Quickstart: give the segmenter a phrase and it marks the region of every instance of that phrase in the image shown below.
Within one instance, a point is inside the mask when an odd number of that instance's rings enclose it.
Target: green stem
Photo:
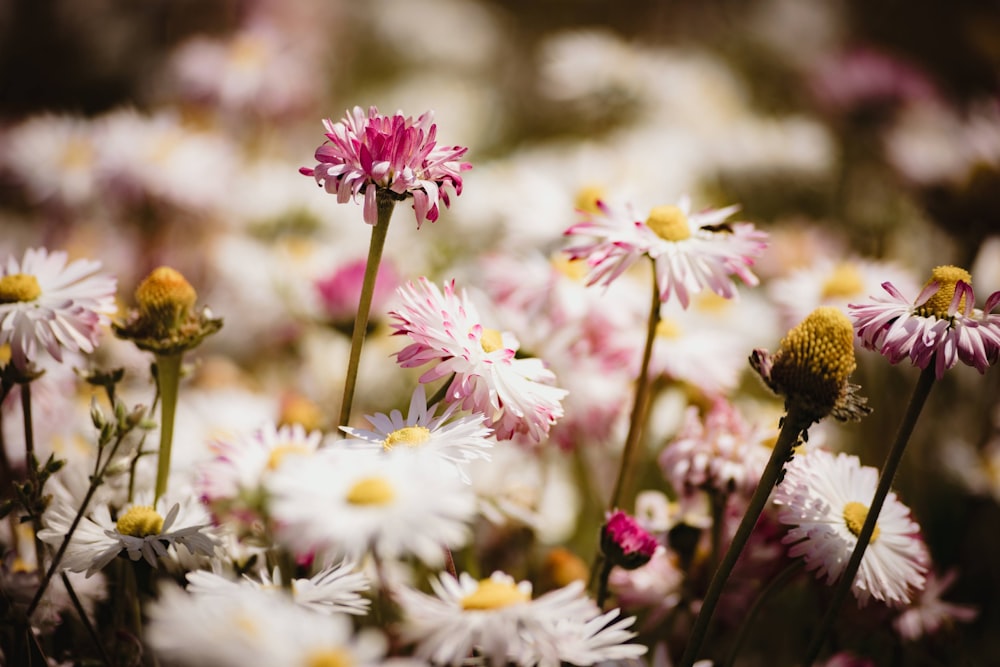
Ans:
[[[36,560],[36,567],[40,569],[43,564],[44,548],[38,534],[41,529],[41,515],[35,512],[41,504],[42,494],[38,472],[38,462],[34,448],[31,390],[30,382],[25,382],[21,385],[21,396],[22,412],[24,427],[27,476],[30,483],[31,494],[28,500],[29,505],[28,510],[33,530],[33,541]]]
[[[779,590],[796,574],[803,568],[805,562],[801,559],[796,559],[766,585],[745,615],[736,637],[725,660],[721,663],[719,667],[731,667],[735,661],[741,647],[756,617],[763,605],[775,592]]]
[[[728,494],[723,491],[714,489],[709,491],[712,519],[712,524],[710,536],[711,542],[710,563],[710,567],[713,572],[718,568],[719,560],[721,556],[722,544],[722,534],[725,516],[725,509],[727,504]]]
[[[596,598],[598,607],[602,609],[607,598],[608,586],[608,581],[612,570],[615,565],[606,559],[603,559],[603,563],[599,577],[597,596]]]
[[[111,667],[113,664],[109,655],[87,614],[66,573],[64,571],[61,576],[64,586],[77,613],[88,635],[98,651],[101,657],[102,664]]]
[[[933,357],[927,367],[921,372],[903,418],[898,428],[896,436],[882,468],[875,494],[851,556],[834,592],[831,602],[807,650],[807,657],[802,665],[809,666],[816,660],[837,615],[848,592],[851,588],[868,544],[876,526],[877,520],[909,439],[935,380],[935,361]]]
[[[164,355],[156,354],[157,386],[161,397],[160,442],[158,457],[154,504],[166,492],[169,474],[174,425],[178,396],[182,353]]]
[[[338,425],[343,426],[349,425],[352,405],[362,348],[365,338],[376,279],[395,201],[388,191],[380,189],[377,194],[377,221],[372,230],[369,251],[364,274],[362,289],[353,329],[350,354]]]
[[[779,479],[784,466],[799,436],[812,422],[797,410],[791,409],[785,416],[777,441],[759,482],[750,500],[745,513],[730,545],[712,579],[679,664],[683,667],[691,667],[695,660],[707,633],[708,626],[726,583],[764,508],[772,489]]]

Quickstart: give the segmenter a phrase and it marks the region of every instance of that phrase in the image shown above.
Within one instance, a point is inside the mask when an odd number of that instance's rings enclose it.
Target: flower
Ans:
[[[515,358],[520,346],[513,334],[484,327],[477,310],[464,291],[456,295],[454,280],[446,283],[443,292],[423,276],[416,284],[409,282],[397,291],[403,303],[389,315],[399,321],[391,324],[395,335],[407,335],[413,342],[396,354],[398,364],[403,368],[418,367],[431,362],[435,365],[420,376],[420,382],[426,383],[454,375],[446,394],[446,401],[460,403],[463,409],[485,414],[488,426],[494,429],[499,440],[512,439],[516,433],[522,433],[535,443],[540,442],[547,436],[549,429],[564,413],[560,402],[568,391],[551,385],[556,377],[538,358]]]
[[[611,564],[630,570],[638,568],[648,563],[658,545],[657,540],[653,537],[639,524],[637,520],[619,509],[609,514],[601,531],[600,543],[602,552]]]
[[[787,466],[784,480],[776,486],[774,502],[781,507],[777,518],[780,523],[792,526],[781,542],[790,544],[789,557],[803,556],[807,570],[816,570],[816,577],[826,577],[826,584],[832,584],[839,579],[854,549],[878,481],[878,469],[861,465],[857,457],[842,453],[835,455],[825,450],[817,449],[797,457]],[[872,597],[892,605],[902,605],[910,602],[915,592],[924,588],[930,559],[926,546],[919,536],[919,527],[911,518],[909,509],[899,501],[893,493],[889,493],[881,510],[875,529],[851,588],[861,607]]]
[[[831,306],[821,306],[788,332],[779,345],[779,349],[773,356],[762,350],[754,350],[750,358],[750,364],[772,390],[785,397],[786,410],[797,409],[810,424],[830,415],[840,420],[857,420],[871,412],[864,399],[856,394],[858,387],[846,381],[856,367],[851,322],[841,310]]]
[[[468,523],[475,515],[476,505],[472,490],[450,471],[443,470],[438,463],[401,447],[382,453],[354,449],[338,444],[323,449],[314,456],[293,458],[267,478],[265,486],[271,497],[271,515],[275,525],[276,541],[301,556],[321,551],[332,556],[358,560],[371,550],[384,560],[412,554],[426,563],[436,565],[443,563],[444,549],[462,547],[469,539]]]
[[[95,349],[102,327],[110,322],[110,315],[117,311],[115,301],[116,279],[98,273],[101,267],[99,262],[80,259],[67,264],[67,252],[41,249],[27,249],[21,262],[9,256],[0,275],[0,344],[10,344],[11,361],[18,370],[25,371],[37,360],[37,349],[40,345],[57,361],[63,361],[62,349],[90,353]]]
[[[436,146],[437,125],[432,122],[433,112],[426,112],[415,121],[398,113],[392,116],[382,115],[373,105],[366,113],[357,106],[340,121],[324,120],[327,140],[315,152],[318,163],[314,168],[301,168],[300,173],[312,177],[331,194],[336,193],[339,204],[364,194],[364,221],[372,226],[377,223],[377,192],[384,192],[396,201],[412,196],[418,229],[424,220],[437,221],[439,214],[438,201],[450,205],[449,192],[460,195],[462,188],[461,172],[471,168],[471,164],[458,161],[468,149],[460,146]]]
[[[933,268],[929,280],[912,303],[889,281],[881,285],[890,297],[873,297],[868,304],[848,305],[858,335],[866,348],[877,350],[894,364],[907,357],[913,365],[925,370],[933,360],[937,379],[959,361],[974,367],[981,373],[997,361],[1000,351],[1000,315],[992,312],[1000,302],[1000,290],[988,296],[984,310],[976,309],[970,273],[958,267],[946,265]]]
[[[952,626],[956,621],[971,622],[978,614],[978,609],[970,605],[951,603],[941,599],[942,594],[949,589],[957,577],[958,571],[953,569],[940,577],[933,572],[928,573],[925,587],[907,607],[893,621],[893,627],[902,638],[911,641],[916,641],[923,637],[935,634],[943,628]]]
[[[590,267],[587,282],[608,285],[643,256],[651,257],[655,265],[656,279],[661,301],[668,301],[673,294],[686,309],[692,296],[707,288],[725,298],[733,298],[736,294],[736,287],[731,277],[735,275],[748,285],[755,286],[759,281],[749,268],[766,246],[766,233],[756,230],[751,223],[730,223],[725,220],[737,210],[736,206],[691,213],[689,198],[684,197],[675,205],[658,206],[652,209],[645,221],[637,220],[631,210],[616,212],[602,201],[597,201],[598,213],[581,212],[585,219],[565,230],[565,235],[588,235],[596,237],[596,241],[565,249],[572,259],[585,259]]]
[[[144,609],[149,619],[144,636],[155,654],[165,663],[190,666],[241,667],[248,665],[351,665],[362,667],[380,665],[387,648],[385,639],[379,631],[369,629],[354,633],[349,618],[341,614],[321,614],[295,603],[283,591],[241,586],[223,591],[185,591],[176,585],[166,585],[161,589],[159,597]]]
[[[507,574],[497,571],[489,578],[478,581],[464,572],[456,578],[446,573],[430,580],[433,596],[405,586],[398,591],[398,598],[404,613],[403,639],[417,644],[415,654],[436,664],[461,665],[474,648],[491,664],[513,664],[531,666],[554,667],[563,662],[579,665],[591,665],[604,660],[634,658],[647,652],[643,645],[625,643],[636,634],[628,630],[635,619],[631,617],[618,620],[620,612],[617,608],[605,614],[585,595],[583,582],[577,581],[532,600],[532,586],[528,581],[517,582]]]
[[[340,427],[353,438],[345,443],[361,442],[380,451],[389,451],[400,445],[430,453],[454,465],[463,481],[470,482],[463,468],[465,463],[477,459],[490,460],[489,450],[494,445],[488,438],[492,431],[483,424],[485,418],[480,412],[450,420],[458,404],[452,402],[440,416],[434,417],[438,404],[428,407],[423,385],[418,385],[411,398],[408,415],[405,420],[399,410],[393,410],[388,416],[381,413],[365,416],[375,430],[365,430],[348,427]]]
[[[171,505],[165,497],[160,497],[155,505],[145,504],[141,500],[122,507],[114,520],[107,504],[98,505],[91,514],[85,515],[74,532],[62,562],[63,569],[77,572],[86,571],[88,577],[101,570],[116,557],[125,552],[132,562],[143,558],[151,567],[157,567],[158,561],[169,555],[171,547],[184,547],[190,554],[208,556],[214,555],[216,541],[208,515],[195,499],[187,498]],[[76,508],[67,502],[58,499],[49,507],[43,518],[45,526],[37,535],[41,540],[58,548],[67,534],[76,514]]]

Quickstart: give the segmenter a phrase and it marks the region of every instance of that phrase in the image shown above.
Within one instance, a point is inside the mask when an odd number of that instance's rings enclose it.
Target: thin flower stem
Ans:
[[[102,663],[107,666],[111,667],[113,663],[107,651],[88,616],[66,573],[64,571],[61,576],[63,583],[73,605],[86,631],[100,654]]]
[[[154,504],[166,492],[169,477],[174,423],[178,397],[182,354],[176,353],[166,355],[156,354],[157,382],[158,392],[161,397],[160,442],[158,457]]]
[[[806,666],[811,665],[817,658],[847,594],[851,588],[872,535],[876,526],[877,520],[909,439],[936,378],[933,358],[926,368],[921,372],[894,440],[881,471],[878,484],[864,523],[858,537],[857,543],[834,591],[831,602],[807,650],[806,659],[802,664]]]
[[[608,583],[611,572],[614,566],[612,562],[604,558],[604,561],[599,578],[598,590],[596,598],[598,607],[602,609],[606,600],[608,591]]]
[[[765,588],[761,591],[752,605],[746,613],[728,654],[719,667],[731,667],[735,661],[741,647],[749,632],[757,615],[764,604],[773,594],[779,590],[795,575],[803,568],[805,562],[801,559],[796,559],[769,582]]]
[[[712,523],[710,538],[711,539],[710,566],[713,572],[718,568],[719,560],[721,556],[722,542],[722,532],[728,496],[724,491],[716,490],[711,490],[709,494],[711,503]]]
[[[38,472],[38,463],[34,448],[33,426],[31,392],[31,386],[30,381],[21,383],[21,399],[24,428],[27,475],[31,490],[30,505],[27,509],[32,523],[34,548],[37,567],[41,567],[43,562],[44,549],[38,533],[41,529],[41,517],[36,514],[37,502],[43,497]]]
[[[387,191],[380,190],[377,194],[377,222],[373,227],[358,308],[353,328],[350,354],[338,425],[343,426],[349,425],[352,405],[362,348],[364,343],[375,285],[390,220],[396,202]]]
[[[711,581],[679,664],[683,667],[691,667],[695,660],[707,633],[708,626],[726,583],[764,508],[772,489],[779,479],[784,466],[800,434],[811,424],[811,420],[794,408],[790,408],[783,421],[779,435],[760,480],[749,502],[745,513],[729,547]]]

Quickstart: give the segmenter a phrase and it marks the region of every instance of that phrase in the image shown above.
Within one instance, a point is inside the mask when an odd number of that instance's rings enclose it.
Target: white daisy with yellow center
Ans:
[[[401,445],[382,451],[353,448],[342,441],[326,447],[310,458],[292,460],[268,477],[265,484],[271,503],[271,516],[276,526],[276,541],[298,554],[327,553],[331,556],[359,560],[372,550],[385,560],[412,555],[431,565],[442,565],[446,548],[454,549],[466,545],[470,536],[468,524],[477,512],[474,492],[451,468],[442,466],[438,460]]]

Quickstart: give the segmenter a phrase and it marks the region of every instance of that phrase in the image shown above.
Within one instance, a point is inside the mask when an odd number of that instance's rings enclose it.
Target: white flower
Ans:
[[[359,441],[380,451],[389,451],[400,445],[423,452],[428,452],[454,465],[464,482],[469,480],[463,464],[476,459],[489,460],[493,444],[488,438],[492,431],[483,424],[486,417],[478,413],[460,417],[449,421],[458,406],[455,402],[448,406],[440,416],[434,417],[438,404],[428,407],[423,385],[418,385],[411,398],[408,415],[405,420],[399,410],[394,410],[388,415],[380,413],[366,416],[374,430],[364,430],[344,426],[340,428],[356,440],[347,439],[346,444]]]
[[[214,553],[216,542],[208,515],[195,498],[188,498],[172,504],[166,497],[161,497],[154,506],[137,502],[121,508],[116,514],[117,520],[113,519],[110,508],[105,504],[98,505],[91,514],[86,514],[76,528],[62,561],[62,568],[75,572],[86,571],[88,577],[101,570],[117,556],[124,553],[134,562],[142,558],[151,566],[157,567],[159,560],[168,557],[172,549],[183,547],[189,554],[210,556]],[[76,507],[61,500],[56,500],[43,516],[44,527],[37,536],[45,542],[59,548],[76,514]]]
[[[50,253],[43,249],[27,249],[21,262],[10,256],[0,268],[0,344],[10,343],[13,364],[23,371],[37,359],[37,347],[43,347],[55,360],[62,362],[64,349],[89,353],[94,350],[102,327],[110,322],[109,316],[117,311],[115,301],[116,279],[97,273],[102,265],[97,261],[76,260],[67,264],[67,253],[59,251]]]
[[[943,628],[951,627],[956,621],[970,622],[975,619],[979,611],[975,606],[954,603],[943,600],[942,595],[951,587],[958,575],[958,570],[951,570],[940,577],[932,572],[928,574],[926,587],[918,595],[914,601],[893,620],[893,627],[901,637],[910,641],[916,641],[926,636],[934,635]]]
[[[826,577],[827,585],[836,582],[844,570],[856,544],[878,481],[878,469],[862,465],[858,458],[842,453],[836,455],[824,450],[814,450],[795,458],[787,467],[784,479],[776,488],[774,502],[781,507],[777,517],[780,522],[792,526],[782,543],[791,544],[789,556],[804,558],[807,570],[816,570],[817,577]],[[876,527],[851,588],[862,607],[872,597],[892,605],[909,604],[914,592],[924,589],[930,559],[926,546],[919,536],[919,527],[911,518],[909,509],[889,493],[880,512]]]
[[[276,540],[299,554],[309,554],[317,550],[357,560],[373,549],[381,558],[392,559],[411,554],[431,565],[442,564],[445,549],[463,546],[469,539],[468,523],[476,513],[473,491],[452,472],[441,468],[438,462],[402,449],[382,453],[361,451],[340,445],[325,448],[312,457],[292,459],[267,479],[266,486],[271,496],[271,516],[276,526]]]
[[[474,648],[491,664],[505,664],[555,666],[564,661],[579,665],[590,665],[603,660],[632,657],[645,654],[645,646],[625,643],[636,634],[626,629],[634,622],[634,617],[611,622],[620,615],[617,609],[602,615],[600,609],[584,593],[584,584],[578,581],[533,600],[531,585],[527,580],[517,583],[512,577],[497,571],[490,578],[478,581],[464,572],[457,579],[446,573],[430,581],[434,596],[404,586],[397,592],[404,615],[403,638],[417,644],[415,654],[437,664],[462,665]]]

